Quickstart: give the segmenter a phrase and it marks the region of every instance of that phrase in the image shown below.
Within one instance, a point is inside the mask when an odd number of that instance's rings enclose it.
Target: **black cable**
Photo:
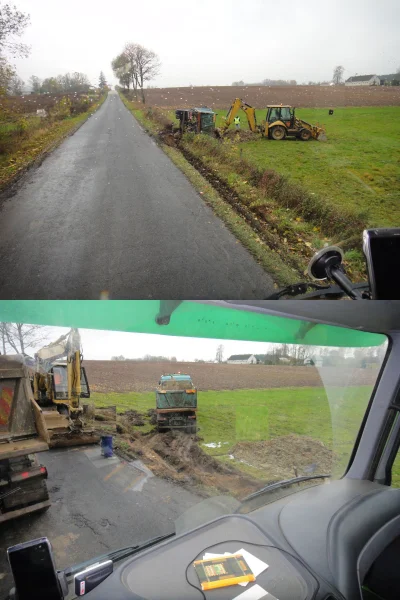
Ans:
[[[305,566],[301,560],[289,552],[280,548],[279,547],[267,544],[259,544],[236,539],[232,540],[224,540],[220,542],[216,542],[198,552],[194,558],[187,564],[185,571],[185,577],[188,584],[195,589],[201,593],[203,600],[207,600],[206,596],[201,588],[193,584],[189,581],[188,574],[188,570],[193,563],[199,555],[216,546],[222,544],[238,543],[242,545],[247,545],[266,548],[271,548],[283,553],[289,556],[299,563],[303,569],[309,572],[309,569]],[[318,588],[319,586],[318,582],[315,577],[315,576],[310,573],[316,581]]]

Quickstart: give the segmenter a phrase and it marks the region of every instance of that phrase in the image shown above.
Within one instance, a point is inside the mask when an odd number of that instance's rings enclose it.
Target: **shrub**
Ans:
[[[70,99],[66,96],[64,96],[54,104],[50,111],[51,117],[57,120],[61,120],[67,118],[71,116],[71,109],[72,103]]]

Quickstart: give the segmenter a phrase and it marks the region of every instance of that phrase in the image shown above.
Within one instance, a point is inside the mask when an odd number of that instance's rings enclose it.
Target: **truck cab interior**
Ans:
[[[351,302],[242,302],[211,301],[181,302],[147,301],[139,303],[119,303],[118,309],[102,303],[92,311],[76,302],[62,316],[47,303],[46,310],[31,312],[29,306],[11,308],[2,318],[17,320],[19,310],[27,310],[23,321],[81,327],[226,339],[267,340],[284,339],[291,342],[338,346],[345,340],[346,347],[361,346],[365,335],[370,343],[380,344],[384,351],[344,472],[336,480],[329,473],[275,482],[240,500],[224,495],[207,499],[187,511],[176,522],[175,534],[115,554],[96,557],[82,565],[76,565],[59,574],[72,591],[76,573],[107,558],[113,560],[113,572],[96,584],[86,595],[92,600],[194,599],[241,599],[275,598],[279,600],[391,600],[399,598],[400,580],[400,491],[391,479],[400,444],[400,309],[398,301],[358,303],[356,312]],[[245,551],[268,566],[257,575],[255,584],[239,590],[227,587],[206,591],[201,589],[193,564],[207,553],[216,554],[233,553]],[[339,419],[340,406],[331,404],[332,420]]]

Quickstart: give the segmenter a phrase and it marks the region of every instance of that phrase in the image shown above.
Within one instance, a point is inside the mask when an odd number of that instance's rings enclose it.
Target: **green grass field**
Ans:
[[[325,388],[282,388],[262,390],[210,391],[198,393],[198,424],[200,428],[199,434],[203,439],[202,444],[221,443],[219,447],[213,448],[202,446],[207,452],[224,460],[237,442],[267,440],[280,436],[292,434],[308,436],[323,442],[326,447],[333,450],[336,456],[334,475],[340,477],[344,472],[372,390],[370,386],[343,388],[329,388],[330,405],[327,399]],[[155,393],[108,394],[92,393],[92,399],[97,406],[117,405],[119,413],[132,409],[142,412],[155,407]],[[400,482],[400,465],[396,470],[396,481]],[[143,432],[152,428],[148,425],[136,429]],[[331,416],[330,406],[334,406]]]
[[[303,185],[308,191],[339,206],[348,207],[367,213],[368,224],[372,226],[399,226],[400,219],[400,107],[347,107],[335,109],[332,116],[328,116],[328,109],[297,109],[296,114],[302,119],[313,124],[320,124],[326,128],[328,141],[304,143],[288,138],[283,142],[273,142],[269,140],[258,139],[241,143],[242,156],[263,169],[272,169]],[[222,124],[227,111],[217,110],[217,127]],[[266,111],[257,109],[256,114],[258,123],[265,119]],[[247,129],[246,115],[241,111],[241,129]],[[174,111],[169,111],[168,116],[174,121]]]
[[[306,187],[310,191],[340,206],[349,207],[367,212],[369,225],[378,226],[398,226],[400,222],[400,107],[357,107],[357,108],[336,108],[332,116],[328,116],[328,109],[299,109],[297,113],[299,117],[313,124],[318,123],[326,128],[328,141],[302,143],[288,138],[284,142],[276,143],[269,140],[257,140],[242,143],[243,156],[264,169],[273,169]],[[265,118],[266,110],[257,110],[257,119],[260,123]],[[243,113],[241,120],[243,128],[247,127],[246,117]],[[222,123],[223,112],[219,112],[216,124]]]

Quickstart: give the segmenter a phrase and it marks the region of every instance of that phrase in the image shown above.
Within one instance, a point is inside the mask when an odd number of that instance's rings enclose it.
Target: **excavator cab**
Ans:
[[[52,378],[53,394],[54,399],[58,400],[67,399],[69,398],[68,389],[68,378],[67,363],[59,363],[51,369]],[[85,368],[81,366],[80,373],[80,385],[81,387],[80,398],[90,398],[90,390]]]

